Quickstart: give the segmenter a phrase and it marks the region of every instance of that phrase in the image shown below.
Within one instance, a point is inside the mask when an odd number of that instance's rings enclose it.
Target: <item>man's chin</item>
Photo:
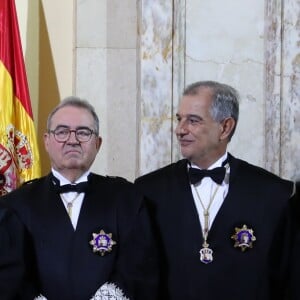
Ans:
[[[190,160],[191,158],[191,153],[188,151],[184,151],[182,148],[181,150],[181,154],[183,158]]]
[[[82,162],[77,159],[67,159],[69,160],[65,161],[65,164],[64,162],[66,168],[71,169],[81,169],[82,167]]]
[[[192,156],[188,153],[181,152],[181,156],[186,159],[188,160],[192,160]]]

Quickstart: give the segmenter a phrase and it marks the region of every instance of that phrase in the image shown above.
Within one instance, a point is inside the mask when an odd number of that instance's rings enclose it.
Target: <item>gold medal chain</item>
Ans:
[[[207,243],[207,239],[209,231],[209,219],[210,213],[209,215],[209,210],[218,190],[220,186],[218,184],[214,191],[212,196],[211,196],[207,207],[206,209],[201,198],[195,186],[193,185],[195,191],[198,199],[201,205],[203,210],[204,222],[204,227],[202,231],[203,241],[203,247],[207,247],[210,245]]]
[[[70,218],[71,218],[72,214],[72,210],[74,201],[79,197],[80,193],[77,193],[77,194],[72,200],[68,201],[67,200],[63,195],[62,193],[61,196],[62,199],[64,203],[65,202],[67,206],[67,211]]]

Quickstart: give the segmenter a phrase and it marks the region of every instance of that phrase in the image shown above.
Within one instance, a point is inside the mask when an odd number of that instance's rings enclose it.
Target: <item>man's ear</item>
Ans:
[[[231,117],[227,118],[226,118],[220,123],[221,125],[221,131],[220,140],[222,140],[229,139],[230,135],[234,129],[236,124],[235,120]]]
[[[101,147],[102,143],[102,139],[99,135],[97,138],[96,145],[97,151],[98,149],[98,152]]]
[[[48,147],[50,135],[49,133],[45,132],[43,135],[44,146],[47,151],[48,149]]]

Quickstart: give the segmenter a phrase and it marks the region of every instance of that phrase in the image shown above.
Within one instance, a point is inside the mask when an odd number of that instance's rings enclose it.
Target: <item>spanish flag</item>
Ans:
[[[24,182],[35,178],[40,177],[40,163],[37,140],[35,130],[27,80],[18,24],[14,0],[0,0],[0,195],[3,195],[15,189]]]

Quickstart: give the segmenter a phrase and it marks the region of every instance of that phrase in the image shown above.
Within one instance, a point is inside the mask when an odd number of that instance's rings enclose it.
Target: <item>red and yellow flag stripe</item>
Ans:
[[[23,55],[14,0],[1,0],[0,3],[0,195],[10,192],[24,182],[41,176],[40,163],[38,147],[33,118]]]

